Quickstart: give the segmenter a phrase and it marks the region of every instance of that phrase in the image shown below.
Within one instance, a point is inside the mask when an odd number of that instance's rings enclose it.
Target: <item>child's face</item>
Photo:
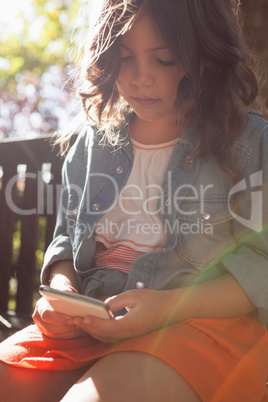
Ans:
[[[142,120],[153,121],[163,118],[169,118],[176,121],[176,112],[174,106],[174,102],[177,97],[177,89],[180,82],[185,74],[185,70],[179,65],[173,62],[172,57],[160,35],[155,30],[149,17],[143,17],[134,23],[133,27],[126,34],[121,37],[120,45],[121,59],[121,65],[120,72],[117,79],[117,85],[119,92]]]

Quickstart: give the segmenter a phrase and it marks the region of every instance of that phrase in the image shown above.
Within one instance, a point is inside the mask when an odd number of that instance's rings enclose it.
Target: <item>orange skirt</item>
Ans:
[[[161,359],[180,373],[189,383],[203,401],[232,402],[261,402],[268,401],[268,396],[266,384],[268,373],[268,336],[266,328],[251,316],[241,316],[229,319],[216,319],[196,318],[173,324],[149,334],[115,344],[103,344],[88,336],[80,339],[62,340],[51,339],[41,334],[35,325],[30,326],[12,336],[0,344],[0,359],[6,363],[19,367],[52,370],[72,370],[88,364],[108,354],[120,351],[137,351],[151,354]]]

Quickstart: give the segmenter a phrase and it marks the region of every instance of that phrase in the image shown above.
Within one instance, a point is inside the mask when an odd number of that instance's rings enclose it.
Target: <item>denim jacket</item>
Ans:
[[[110,278],[104,292],[105,295],[113,294],[133,288],[140,287],[155,289],[171,289],[215,278],[229,272],[234,276],[258,311],[258,320],[264,324],[268,322],[268,150],[268,124],[257,112],[249,110],[247,123],[233,145],[232,151],[240,171],[240,180],[235,186],[212,157],[208,157],[189,159],[198,139],[194,129],[189,130],[176,144],[169,162],[158,203],[159,213],[164,224],[170,233],[169,239],[162,250],[154,251],[137,258],[132,264],[122,288],[118,287],[116,276]],[[55,261],[67,259],[72,260],[83,293],[87,293],[87,286],[92,279],[102,275],[94,266],[94,256],[96,245],[94,238],[94,228],[97,221],[109,208],[126,182],[132,168],[133,152],[131,141],[125,128],[122,134],[122,144],[118,149],[107,145],[100,144],[100,137],[95,127],[86,126],[81,132],[65,160],[62,172],[63,177],[61,197],[54,237],[45,255],[41,278],[42,283],[48,283],[49,268]],[[231,200],[235,194],[237,209],[233,212]]]

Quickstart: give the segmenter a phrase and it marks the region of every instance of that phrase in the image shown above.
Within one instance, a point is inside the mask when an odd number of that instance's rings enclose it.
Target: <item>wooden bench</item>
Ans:
[[[59,146],[52,147],[52,136],[41,136],[37,138],[22,140],[5,139],[0,141],[0,340],[31,322],[31,316],[33,311],[34,297],[38,297],[38,291],[40,268],[40,260],[38,268],[37,260],[41,258],[43,252],[51,241],[55,224],[61,179],[61,170],[63,159],[59,155]],[[13,298],[14,311],[8,311]]]

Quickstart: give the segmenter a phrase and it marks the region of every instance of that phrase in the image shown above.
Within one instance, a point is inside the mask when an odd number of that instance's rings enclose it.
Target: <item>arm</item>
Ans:
[[[171,323],[178,322],[196,317],[217,318],[228,318],[249,313],[255,310],[255,308],[246,295],[241,287],[237,282],[229,273],[219,278],[193,286],[171,290],[161,291],[145,289],[139,290],[131,290],[108,299],[111,309],[115,311],[124,307],[128,308],[128,313],[122,317],[118,317],[114,320],[103,320],[93,317],[88,317],[84,319],[76,318],[71,320],[69,324],[75,324],[97,339],[106,342],[114,342],[142,335]]]
[[[85,161],[86,165],[85,152],[87,148],[87,141],[90,131],[86,126],[81,132],[72,148],[69,152],[64,162],[62,170],[62,185],[57,216],[57,220],[53,239],[46,252],[44,258],[44,262],[41,274],[41,283],[49,285],[60,290],[64,290],[72,292],[78,292],[80,288],[78,282],[73,265],[73,255],[72,238],[68,224],[68,214],[69,210],[79,206],[79,197],[75,197],[75,205],[70,205],[70,200],[73,195],[79,196],[83,189],[86,175],[86,166],[81,164],[81,160]],[[38,300],[33,317],[41,332],[49,337],[56,338],[73,338],[81,335],[81,331],[74,326],[65,325],[70,317],[54,312],[51,308],[48,302],[43,298]]]
[[[64,261],[59,261],[53,264],[50,270],[50,286],[57,289],[62,290],[67,290],[71,291],[78,292],[79,288],[79,284],[74,270],[73,263],[71,260],[62,260]]]
[[[196,285],[176,290],[169,291],[171,296],[168,309],[173,305],[177,306],[169,319],[172,322],[184,320],[195,317],[218,318],[228,318],[249,313],[254,311],[255,307],[251,302],[239,284],[229,273],[219,278]]]
[[[79,196],[83,190],[86,173],[86,159],[81,157],[84,156],[86,145],[86,139],[90,132],[88,134],[86,129],[83,129],[76,140],[74,144],[68,153],[63,164],[62,171],[62,182],[60,194],[58,205],[57,218],[53,239],[45,253],[44,257],[44,261],[41,273],[41,283],[48,285],[51,279],[51,274],[50,270],[61,261],[73,260],[73,255],[72,238],[68,219],[69,215],[69,209],[79,208]],[[85,164],[81,165],[80,160],[84,160]],[[71,202],[71,200],[75,200],[75,203]]]
[[[247,191],[239,191],[236,193],[237,197],[237,215],[233,220],[233,237],[237,245],[236,249],[231,253],[226,254],[221,261],[223,267],[233,276],[243,289],[252,303],[257,308],[258,318],[262,324],[268,324],[268,219],[268,125],[260,131],[258,138],[252,134],[252,142],[251,146],[253,150],[242,169],[241,176],[242,180],[237,188],[243,190],[244,184]],[[241,222],[240,217],[246,218],[245,223]]]

